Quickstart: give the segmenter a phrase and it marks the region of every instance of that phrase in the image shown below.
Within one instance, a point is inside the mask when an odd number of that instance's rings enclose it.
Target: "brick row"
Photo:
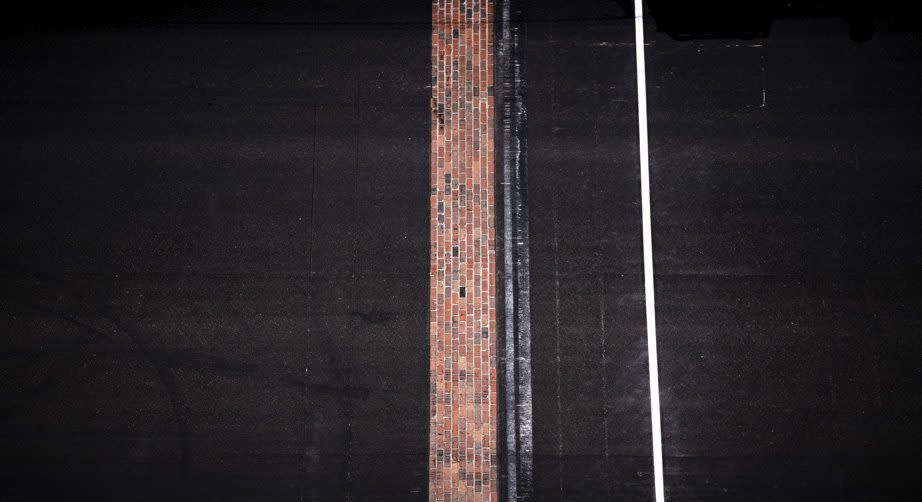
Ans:
[[[484,0],[435,0],[432,4],[432,83],[430,228],[430,441],[429,486],[430,500],[497,500],[496,436],[497,432],[494,184],[493,3]]]

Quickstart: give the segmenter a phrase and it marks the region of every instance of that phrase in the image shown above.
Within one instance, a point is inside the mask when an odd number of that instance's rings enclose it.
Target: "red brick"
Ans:
[[[495,377],[496,347],[494,197],[494,113],[492,92],[493,64],[492,2],[485,0],[465,0],[465,10],[472,9],[472,19],[460,10],[460,0],[433,0],[432,69],[431,185],[435,189],[430,195],[431,218],[430,311],[430,500],[496,500],[496,381]],[[452,256],[452,247],[458,246],[458,256]],[[460,287],[465,287],[465,297],[459,295]]]

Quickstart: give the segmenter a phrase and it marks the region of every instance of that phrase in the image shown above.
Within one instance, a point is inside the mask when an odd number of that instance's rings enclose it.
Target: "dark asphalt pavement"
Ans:
[[[0,499],[49,500],[66,496],[107,500],[421,500],[427,498],[428,374],[429,9],[425,1],[407,8],[328,2],[320,9],[165,9],[116,22],[87,15],[7,31],[0,47],[0,155],[6,180],[0,187],[0,323]],[[781,19],[767,39],[676,41],[648,25],[646,54],[650,126],[653,225],[667,496],[674,500],[905,500],[922,465],[920,237],[922,41],[917,32],[882,23],[870,42],[855,43],[838,19]],[[653,499],[642,259],[633,28],[612,5],[586,1],[550,8],[536,3],[529,14],[527,58],[535,480],[540,499]]]

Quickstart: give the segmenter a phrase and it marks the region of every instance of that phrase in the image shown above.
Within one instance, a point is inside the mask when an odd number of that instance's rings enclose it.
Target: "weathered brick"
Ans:
[[[430,354],[430,500],[497,500],[496,431],[496,350],[494,189],[493,23],[493,3],[487,0],[434,0],[432,4],[432,92],[431,163]]]

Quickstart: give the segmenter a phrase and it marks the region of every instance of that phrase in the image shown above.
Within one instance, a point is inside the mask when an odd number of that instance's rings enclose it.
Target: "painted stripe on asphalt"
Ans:
[[[639,147],[641,180],[642,224],[645,297],[650,393],[650,400],[654,473],[655,501],[661,502],[665,500],[664,487],[660,400],[655,312],[654,282],[649,172],[649,159],[644,37],[642,0],[634,0],[635,38],[635,45],[637,76]]]

